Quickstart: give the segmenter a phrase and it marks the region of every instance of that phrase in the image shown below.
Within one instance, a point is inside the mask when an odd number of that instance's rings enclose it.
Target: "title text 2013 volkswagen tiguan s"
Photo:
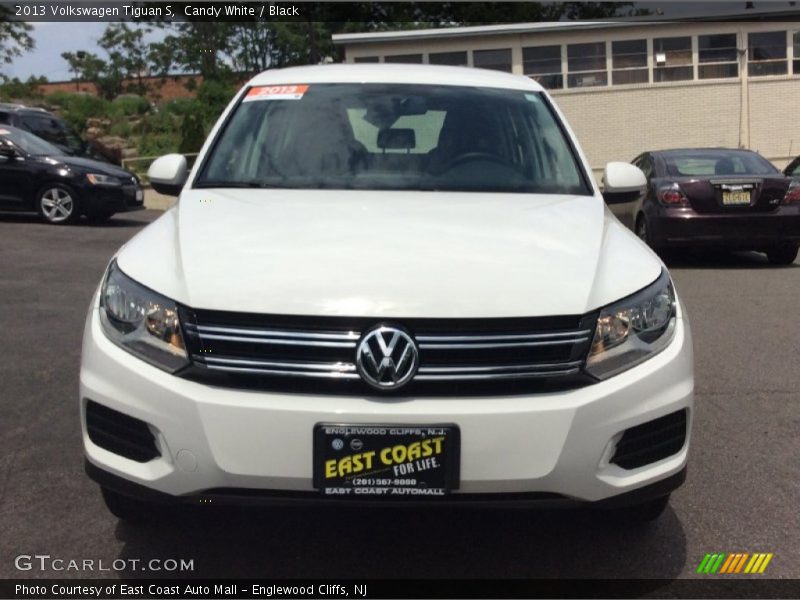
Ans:
[[[179,203],[129,241],[112,259],[92,302],[85,328],[80,379],[80,405],[88,473],[101,486],[108,508],[120,518],[147,517],[154,505],[253,501],[276,502],[539,505],[557,503],[599,506],[640,521],[657,517],[685,476],[693,402],[693,365],[689,326],[671,280],[660,259],[611,215],[605,203],[635,200],[646,184],[641,170],[624,162],[606,165],[602,194],[571,131],[547,94],[528,78],[466,68],[378,65],[333,65],[269,71],[252,79],[232,101],[213,130],[189,174],[183,156],[165,155],[149,168],[154,189],[179,196]]]

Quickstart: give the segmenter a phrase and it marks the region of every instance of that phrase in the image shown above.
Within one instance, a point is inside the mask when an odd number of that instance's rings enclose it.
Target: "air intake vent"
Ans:
[[[611,462],[625,469],[631,469],[643,466],[671,456],[677,453],[683,448],[686,437],[687,415],[685,409],[626,430],[617,445],[616,450]]]
[[[156,446],[154,436],[145,422],[134,418],[101,405],[93,401],[88,401],[86,409],[86,419],[88,434],[91,441],[99,447],[129,459],[139,462],[146,462],[158,457],[160,453]]]

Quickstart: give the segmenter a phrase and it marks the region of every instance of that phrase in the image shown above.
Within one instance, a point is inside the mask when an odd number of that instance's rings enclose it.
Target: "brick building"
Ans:
[[[204,79],[199,75],[182,75],[163,77],[144,77],[143,81],[148,90],[148,98],[153,101],[167,101],[180,98],[194,97],[196,88]],[[90,82],[62,81],[64,82],[50,82],[39,85],[40,92],[45,95],[59,91],[74,93],[81,92],[97,95],[96,86]],[[124,83],[136,83],[132,81]]]
[[[611,160],[630,160],[642,151],[679,147],[743,147],[757,150],[781,167],[800,152],[800,11],[781,15],[783,20],[732,20],[725,22],[697,20],[669,21],[628,20],[602,23],[573,22],[535,23],[338,35],[333,40],[344,48],[346,62],[396,62],[441,64],[496,69],[533,77],[549,90],[575,130],[596,174]]]

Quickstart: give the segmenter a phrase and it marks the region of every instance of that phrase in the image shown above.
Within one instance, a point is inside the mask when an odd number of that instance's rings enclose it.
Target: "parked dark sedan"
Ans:
[[[31,133],[12,127],[0,126],[0,210],[37,211],[45,221],[55,224],[71,223],[82,214],[95,221],[105,221],[117,212],[143,209],[143,192],[139,180],[133,173],[107,163],[66,155],[56,147]]]
[[[631,162],[644,172],[648,180],[647,194],[637,202],[633,215],[634,232],[654,249],[675,246],[696,246],[703,245],[734,250],[752,250],[765,252],[770,263],[784,265],[794,263],[800,246],[800,182],[788,178],[763,157],[752,151],[728,149],[682,149],[643,153]]]

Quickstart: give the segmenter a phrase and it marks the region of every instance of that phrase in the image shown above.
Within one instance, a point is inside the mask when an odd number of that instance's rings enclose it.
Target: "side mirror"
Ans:
[[[154,190],[159,193],[170,196],[178,196],[187,180],[188,176],[188,170],[186,158],[180,154],[169,154],[160,157],[153,162],[148,170],[148,178]]]
[[[607,204],[618,204],[636,201],[645,193],[647,186],[647,178],[639,168],[631,164],[623,162],[610,162],[605,167],[602,180],[604,189],[603,198]]]
[[[0,158],[7,160],[11,160],[17,156],[17,152],[13,147],[6,145],[0,144]]]

